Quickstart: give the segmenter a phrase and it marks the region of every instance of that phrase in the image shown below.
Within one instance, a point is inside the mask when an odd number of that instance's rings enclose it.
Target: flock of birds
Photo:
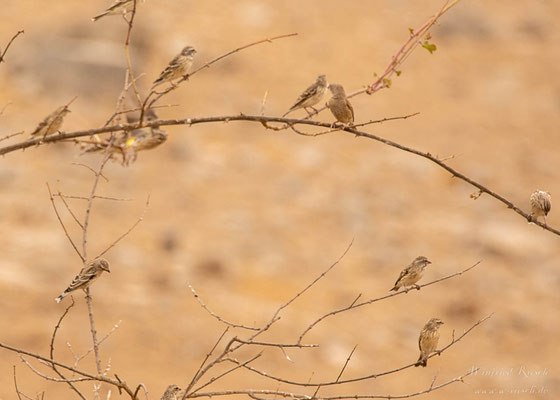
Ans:
[[[348,126],[354,123],[354,111],[341,84],[328,83],[325,75],[319,75],[314,83],[304,90],[294,103],[283,116],[299,109],[304,109],[310,116],[318,111],[313,107],[320,103],[328,89],[333,94],[326,104],[338,122]],[[110,145],[116,148],[131,148],[136,151],[154,148],[168,139],[165,132],[156,127],[149,132],[143,129],[132,131],[130,135],[117,140]],[[191,46],[186,46],[167,66],[153,83],[152,90],[163,83],[171,83],[175,79],[187,77],[192,66],[196,50]],[[443,322],[440,318],[431,318],[421,330],[418,341],[420,355],[414,366],[427,366],[427,360],[432,353],[438,353],[437,348],[440,335],[439,329]],[[104,272],[110,272],[108,260],[97,258],[84,266],[63,293],[55,299],[58,303],[69,293],[78,289],[85,289]],[[417,283],[422,277],[426,268],[431,263],[425,256],[419,256],[402,270],[391,291],[397,291],[403,288],[407,293],[411,288],[421,289]],[[70,112],[67,105],[58,108],[44,119],[31,134],[32,137],[45,137],[59,132],[65,116]],[[530,195],[531,212],[529,222],[535,221],[542,216],[546,225],[546,217],[551,209],[551,196],[547,191],[537,190]],[[107,15],[123,14],[132,10],[133,0],[116,0],[113,5],[102,13],[91,19],[95,21]],[[167,387],[161,400],[176,400],[181,390],[179,386],[172,384]],[[106,148],[107,144],[93,143],[85,151],[98,151]],[[157,115],[151,110],[147,110],[146,121],[157,120]],[[129,123],[135,122],[133,118],[128,118]]]

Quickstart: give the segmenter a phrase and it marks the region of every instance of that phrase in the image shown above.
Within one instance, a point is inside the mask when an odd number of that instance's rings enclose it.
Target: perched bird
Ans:
[[[54,300],[58,303],[69,293],[75,290],[80,289],[84,290],[91,285],[91,283],[101,275],[103,271],[110,272],[109,265],[108,261],[102,258],[97,258],[87,263],[76,276],[66,290],[59,296]]]
[[[134,2],[133,0],[115,0],[113,4],[102,13],[98,15],[91,18],[92,21],[96,21],[101,18],[108,15],[124,15],[129,12],[131,12],[133,8]]]
[[[313,106],[320,102],[324,95],[327,89],[328,83],[327,85],[326,75],[319,75],[314,83],[307,88],[305,90],[298,98],[295,103],[282,117],[284,117],[289,113],[298,109],[302,108],[311,115],[307,109],[308,107],[313,109],[316,113],[317,111]]]
[[[401,287],[405,287],[405,290],[408,291],[407,286],[415,286],[419,291],[420,287],[416,284],[422,277],[424,272],[427,265],[432,263],[425,256],[420,256],[415,259],[406,268],[402,270],[394,286],[390,291],[398,291]]]
[[[345,93],[344,89],[342,85],[333,83],[328,86],[329,89],[332,93],[332,97],[327,101],[326,105],[338,121],[344,124],[352,124],[354,121],[354,111],[352,106],[348,100]]]
[[[59,107],[53,112],[46,117],[36,128],[30,135],[33,136],[46,136],[52,134],[56,132],[61,128],[64,118],[70,111],[66,105]]]
[[[135,130],[131,133],[131,137],[126,142],[126,146],[132,148],[136,151],[150,150],[160,145],[166,141],[168,136],[162,129],[151,128],[149,133],[144,129],[139,129]]]
[[[181,391],[181,389],[178,385],[170,384],[166,389],[164,393],[161,398],[161,400],[177,400],[177,393]]]
[[[529,223],[530,222],[538,220],[538,216],[543,216],[545,225],[546,223],[546,217],[551,209],[551,196],[547,191],[537,190],[530,195],[531,214]]]
[[[427,359],[431,353],[435,352],[436,350],[440,335],[439,330],[440,325],[445,324],[440,319],[436,318],[431,318],[426,324],[420,332],[419,341],[420,356],[415,366],[420,366],[427,367]]]
[[[186,46],[175,58],[173,58],[166,68],[162,71],[158,78],[154,81],[152,89],[161,84],[183,76],[188,74],[192,66],[194,56],[197,52],[194,48],[190,46]]]

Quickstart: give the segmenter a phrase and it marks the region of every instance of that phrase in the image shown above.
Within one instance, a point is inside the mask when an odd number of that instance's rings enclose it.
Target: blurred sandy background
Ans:
[[[464,276],[324,321],[306,339],[321,346],[314,350],[289,350],[290,363],[278,349],[268,349],[255,366],[293,380],[334,380],[354,345],[359,345],[343,377],[348,378],[388,370],[416,360],[418,331],[431,316],[443,318],[442,345],[487,314],[495,313],[492,318],[425,368],[411,368],[397,375],[333,389],[322,388],[320,394],[404,394],[426,389],[437,374],[437,384],[481,366],[481,373],[425,397],[436,399],[559,398],[560,238],[531,225],[490,197],[468,198],[475,190],[423,159],[380,144],[339,133],[309,139],[287,131],[273,133],[249,122],[166,128],[170,139],[155,151],[140,153],[138,161],[127,168],[112,162],[104,171],[110,182],[102,182],[98,194],[134,199],[125,203],[98,202],[94,205],[88,254],[96,255],[137,219],[149,194],[150,206],[143,223],[107,256],[113,269],[93,286],[94,306],[100,338],[122,319],[121,327],[102,346],[103,363],[131,385],[143,382],[156,400],[170,382],[184,387],[224,327],[199,307],[185,285],[190,282],[213,310],[232,321],[259,326],[281,305],[337,259],[354,237],[354,246],[335,270],[287,310],[266,339],[292,342],[319,315],[349,303],[361,292],[364,299],[387,294],[402,267],[421,254],[433,261],[423,281],[439,278],[484,260],[481,265]],[[445,15],[431,33],[438,50],[432,55],[420,48],[411,56],[389,90],[352,99],[357,122],[421,112],[413,119],[368,127],[367,131],[443,157],[457,156],[448,163],[528,210],[528,195],[537,188],[550,191],[555,200],[560,195],[559,162],[560,85],[557,68],[560,63],[560,2],[533,0],[502,2],[464,1]],[[195,67],[231,49],[270,36],[295,32],[300,35],[243,51],[196,75],[164,102],[180,106],[160,110],[162,119],[260,113],[262,96],[269,90],[266,114],[281,115],[320,72],[354,92],[383,71],[396,50],[406,41],[409,27],[419,27],[442,6],[442,0],[374,1],[162,1],[149,0],[140,7],[132,37],[132,62],[144,91],[184,44],[198,48]],[[22,129],[29,133],[51,110],[77,96],[63,130],[70,131],[101,126],[113,111],[125,75],[123,45],[127,27],[120,17],[89,21],[110,2],[3,0],[0,10],[0,43],[2,47],[17,30],[25,29],[0,66],[0,107],[11,102],[0,118],[0,137]],[[54,301],[81,266],[63,234],[49,203],[45,182],[67,194],[88,195],[93,180],[90,172],[71,163],[98,164],[100,156],[78,157],[78,148],[67,144],[29,149],[2,157],[0,169],[0,341],[47,356],[51,332],[68,300],[58,306]],[[20,389],[30,396],[45,390],[45,399],[77,398],[64,384],[47,383],[28,370],[15,354],[0,350],[0,400],[16,399],[11,366],[16,364]],[[78,354],[87,350],[91,342],[83,294],[75,293],[76,306],[64,322],[57,340],[57,359],[73,363],[67,341]],[[239,372],[209,388],[269,388],[289,391],[297,389]],[[554,204],[547,222],[560,227],[559,207]],[[80,368],[95,371],[91,357]],[[81,388],[91,398],[91,383],[84,383]],[[485,390],[503,390],[505,394],[480,394]],[[330,113],[322,113],[318,119],[332,122]],[[312,395],[314,389],[297,390]]]

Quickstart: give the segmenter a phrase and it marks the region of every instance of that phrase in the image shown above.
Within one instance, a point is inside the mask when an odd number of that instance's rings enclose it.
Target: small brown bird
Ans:
[[[437,347],[440,335],[439,330],[440,325],[445,324],[440,319],[436,318],[431,318],[426,324],[420,332],[419,341],[420,356],[415,366],[420,366],[427,367],[427,359],[431,353],[435,352]]]
[[[530,217],[530,222],[538,220],[538,216],[543,216],[544,222],[546,226],[546,217],[551,209],[551,196],[547,191],[537,190],[530,195],[531,214]]]
[[[415,259],[406,268],[402,270],[394,286],[390,291],[398,291],[400,287],[405,287],[405,291],[408,291],[407,286],[415,286],[419,291],[420,287],[416,283],[421,279],[428,264],[432,264],[425,256],[420,256]]]
[[[150,128],[150,134],[144,129],[140,129],[134,130],[131,134],[131,138],[126,141],[126,146],[132,148],[136,151],[150,150],[164,143],[167,139],[168,135],[163,130],[154,128]]]
[[[348,100],[345,93],[344,89],[342,85],[338,84],[331,83],[328,87],[332,93],[332,97],[328,101],[326,105],[338,121],[344,124],[352,124],[354,121],[354,111],[352,106]]]
[[[161,400],[177,400],[177,393],[181,391],[181,389],[178,385],[170,384],[166,389],[164,393],[161,398]]]
[[[46,117],[36,128],[30,135],[33,136],[46,136],[57,132],[61,128],[64,118],[70,111],[66,105],[59,107],[53,112]]]
[[[101,18],[108,15],[126,15],[126,13],[131,12],[133,8],[133,4],[134,4],[133,0],[115,0],[113,4],[102,13],[98,15],[91,18],[92,21],[96,21]]]
[[[75,290],[80,289],[84,290],[91,285],[91,283],[101,275],[104,270],[110,273],[109,265],[108,261],[102,258],[97,258],[87,263],[80,271],[73,280],[66,290],[59,296],[54,300],[58,303],[69,293]]]
[[[310,115],[312,114],[307,109],[308,107],[313,109],[316,113],[317,111],[313,106],[319,103],[323,97],[327,89],[327,85],[326,75],[319,75],[314,83],[307,88],[305,90],[298,98],[295,103],[282,117],[284,117],[291,112],[296,110],[302,108]]]
[[[193,63],[194,56],[197,52],[194,48],[190,46],[186,46],[176,57],[172,59],[168,65],[161,73],[157,79],[153,83],[152,89],[159,85],[163,83],[172,81],[174,79],[187,75],[191,68]]]

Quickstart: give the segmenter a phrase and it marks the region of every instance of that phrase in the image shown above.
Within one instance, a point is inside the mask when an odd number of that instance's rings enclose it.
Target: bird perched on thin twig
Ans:
[[[332,94],[332,97],[327,101],[326,105],[338,121],[344,124],[352,124],[354,121],[354,111],[352,106],[348,100],[346,96],[345,91],[342,85],[338,84],[331,83],[328,87]]]
[[[529,223],[530,222],[538,220],[538,216],[543,216],[545,225],[546,225],[546,217],[551,209],[551,196],[548,191],[537,190],[530,195],[531,214]]]
[[[295,103],[282,117],[284,117],[291,112],[296,110],[302,108],[310,115],[313,115],[307,109],[308,107],[313,109],[316,114],[318,112],[313,106],[319,103],[323,97],[327,89],[328,84],[326,79],[326,75],[319,75],[314,83],[305,89],[304,93],[301,93]]]
[[[67,105],[59,107],[53,112],[46,117],[36,128],[30,135],[33,136],[46,136],[57,132],[61,128],[64,118],[70,111]]]
[[[153,84],[152,89],[159,85],[163,83],[172,81],[174,79],[187,75],[191,68],[193,63],[194,55],[198,52],[191,46],[186,46],[176,57],[172,59],[166,68],[160,73],[159,77],[155,80]]]
[[[163,395],[162,394],[161,400],[177,400],[177,393],[182,390],[181,389],[180,387],[174,384],[170,384],[166,389]]]
[[[437,347],[440,335],[439,328],[444,322],[437,318],[431,318],[426,324],[420,332],[419,341],[420,356],[415,366],[420,366],[427,367],[427,359],[431,353],[435,352]]]
[[[96,21],[101,18],[108,15],[124,15],[133,10],[134,2],[133,0],[115,0],[113,4],[102,13],[91,18],[92,21]]]
[[[96,279],[101,275],[104,270],[110,273],[109,265],[108,261],[102,258],[97,258],[87,263],[80,271],[73,280],[66,290],[59,296],[54,300],[58,303],[69,293],[75,290],[80,289],[84,290],[90,286],[92,282]]]
[[[428,264],[432,264],[427,258],[423,256],[419,256],[412,261],[406,268],[402,270],[394,286],[390,291],[398,291],[401,287],[405,287],[405,291],[408,291],[407,286],[415,286],[419,291],[420,287],[416,283],[421,279]]]

